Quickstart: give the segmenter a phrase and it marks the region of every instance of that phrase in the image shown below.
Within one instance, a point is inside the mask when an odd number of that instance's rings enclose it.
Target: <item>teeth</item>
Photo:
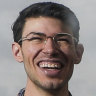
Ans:
[[[42,68],[52,68],[50,69],[55,68],[61,68],[61,64],[49,63],[41,63],[38,65]]]

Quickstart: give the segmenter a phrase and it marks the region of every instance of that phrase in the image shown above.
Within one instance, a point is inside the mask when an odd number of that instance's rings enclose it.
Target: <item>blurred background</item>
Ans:
[[[16,96],[20,89],[26,86],[26,72],[25,74],[23,63],[18,63],[13,57],[11,47],[13,41],[13,37],[12,33],[11,26],[16,19],[20,11],[24,8],[35,2],[46,1],[51,1],[61,3],[68,7],[72,10],[74,11],[80,22],[81,29],[80,30],[80,42],[84,44],[85,49],[81,63],[77,65],[75,65],[74,73],[71,80],[70,81],[69,88],[73,96],[96,96],[96,61],[95,63],[96,57],[96,0],[0,0],[0,96]]]

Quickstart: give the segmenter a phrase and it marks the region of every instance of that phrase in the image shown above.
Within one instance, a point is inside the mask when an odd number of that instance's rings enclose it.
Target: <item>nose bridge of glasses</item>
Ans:
[[[49,40],[51,45],[52,42],[52,45],[56,44],[54,37],[56,36],[51,37],[53,36],[46,36],[46,39],[44,43],[46,44]]]
[[[47,37],[45,43],[43,47],[43,53],[46,53],[48,55],[49,54],[50,55],[54,55],[58,54],[58,47],[54,41],[54,37]]]

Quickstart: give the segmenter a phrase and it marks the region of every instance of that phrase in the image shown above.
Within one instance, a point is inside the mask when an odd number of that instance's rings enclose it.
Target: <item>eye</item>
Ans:
[[[70,40],[67,38],[60,38],[56,41],[59,42],[66,43],[70,43]]]
[[[43,41],[43,38],[39,37],[33,37],[27,40],[31,41]]]

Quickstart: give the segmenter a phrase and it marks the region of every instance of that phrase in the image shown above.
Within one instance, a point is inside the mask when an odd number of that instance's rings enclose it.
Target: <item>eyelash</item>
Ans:
[[[28,40],[30,41],[40,39],[38,40],[42,40],[42,38],[38,37],[33,37]]]
[[[69,43],[70,43],[70,40],[66,39],[60,39],[56,41],[65,41]]]

